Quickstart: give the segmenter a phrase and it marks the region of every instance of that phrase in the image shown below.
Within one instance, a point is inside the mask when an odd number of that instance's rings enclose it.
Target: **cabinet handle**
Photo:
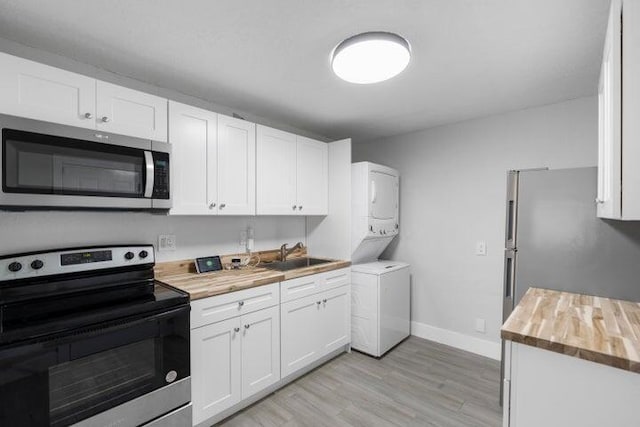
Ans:
[[[226,204],[225,203],[221,203],[219,207],[220,209],[224,209],[226,206]]]
[[[292,208],[294,210],[296,210],[297,206],[295,205],[293,205]]]
[[[234,329],[234,333],[235,331],[236,333],[240,331],[240,328],[239,327],[235,327]]]
[[[239,307],[242,307],[244,305],[244,301],[239,301],[238,303]]]
[[[212,209],[216,207],[216,203],[212,203],[209,205],[209,209]]]
[[[596,204],[603,204],[604,202],[605,201],[598,198],[596,198],[595,201]]]
[[[84,114],[84,116],[86,119],[90,119],[93,118],[93,114],[89,112],[88,112]]]
[[[109,122],[110,121],[109,117],[105,116],[104,115],[101,119],[102,122],[105,123]]]
[[[250,324],[245,324],[247,325],[244,325],[245,330],[249,329],[250,328]]]

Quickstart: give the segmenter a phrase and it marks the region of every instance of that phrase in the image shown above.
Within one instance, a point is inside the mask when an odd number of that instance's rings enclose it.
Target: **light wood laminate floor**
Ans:
[[[342,355],[304,376],[219,424],[225,427],[315,426],[322,427],[358,426],[367,427],[377,426],[500,427],[502,419],[498,401],[499,389],[499,362],[419,338],[411,337],[381,359],[375,359],[357,352]]]

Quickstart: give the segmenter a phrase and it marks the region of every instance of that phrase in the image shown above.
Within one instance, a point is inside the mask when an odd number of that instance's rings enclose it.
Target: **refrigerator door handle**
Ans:
[[[506,248],[511,249],[516,247],[517,207],[518,171],[510,171],[507,176],[507,192],[506,215],[506,229],[505,234]]]

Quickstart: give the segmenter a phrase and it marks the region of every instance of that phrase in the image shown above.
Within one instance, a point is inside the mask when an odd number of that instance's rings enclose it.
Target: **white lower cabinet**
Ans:
[[[282,304],[281,313],[282,353],[281,352],[282,376],[285,377],[291,374],[350,342],[350,286],[343,286],[338,288],[322,292]]]
[[[242,381],[242,399],[247,398],[276,382],[280,379],[280,330],[279,307],[272,307],[242,316],[242,367],[241,371]]]
[[[214,416],[280,380],[280,350],[279,307],[276,306],[197,328],[191,331],[191,361],[193,424],[198,424]]]
[[[317,295],[306,297],[283,304],[281,308],[282,338],[281,368],[282,375],[286,376],[307,365],[320,357],[319,334],[320,330],[319,317],[321,305]]]
[[[259,397],[258,393],[269,388],[273,389],[285,383],[284,377],[309,367],[315,362],[350,343],[350,268],[341,269],[211,297],[191,302],[191,362],[193,425],[207,425],[219,421]]]
[[[241,318],[237,317],[191,330],[191,364],[193,421],[194,425],[201,422],[234,405],[241,400],[241,351],[240,334]]]

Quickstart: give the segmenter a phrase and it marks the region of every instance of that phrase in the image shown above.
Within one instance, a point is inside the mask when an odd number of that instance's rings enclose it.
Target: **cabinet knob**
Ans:
[[[596,204],[603,204],[604,202],[604,201],[598,198],[596,198],[595,201]]]
[[[322,303],[323,302],[325,305],[327,303],[327,299],[323,299]]]
[[[321,303],[321,301],[317,301],[316,304],[319,306]]]
[[[303,208],[303,206],[301,205],[297,207],[299,208],[297,209],[302,210]]]
[[[245,330],[250,328],[250,324],[245,324],[247,325],[244,325]]]
[[[295,206],[294,204],[292,207],[293,210],[296,210],[297,208],[296,204]]]
[[[235,331],[236,333],[240,331],[240,328],[239,327],[235,327],[234,329],[234,333]]]
[[[244,305],[244,301],[239,301],[238,303],[239,307],[242,307]]]
[[[86,119],[90,119],[93,118],[93,114],[89,112],[88,112],[84,114],[84,116]]]
[[[104,115],[101,119],[102,122],[106,123],[110,121],[109,117],[105,116]]]
[[[212,209],[216,207],[216,203],[212,203],[209,205],[209,209]]]
[[[221,203],[219,207],[220,209],[224,209],[226,206],[226,204],[225,203]]]

